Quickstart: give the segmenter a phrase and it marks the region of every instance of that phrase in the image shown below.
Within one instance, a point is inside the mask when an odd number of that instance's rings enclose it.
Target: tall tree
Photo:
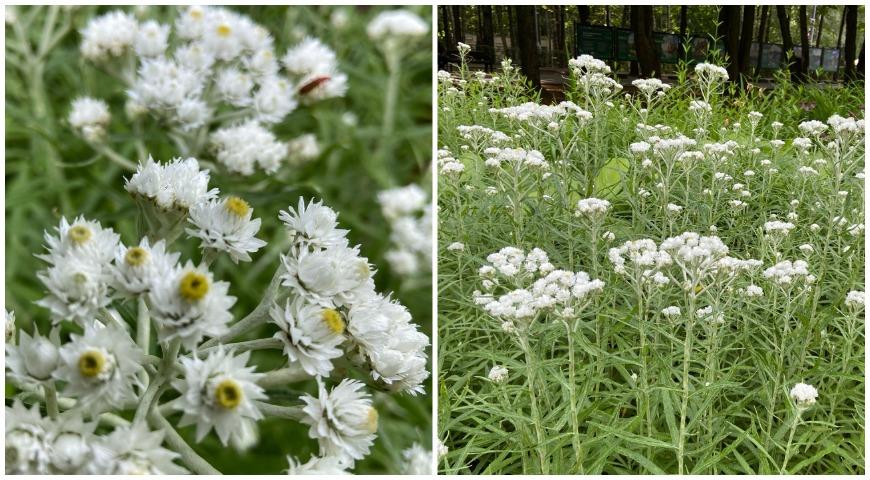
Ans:
[[[810,58],[809,59],[810,44],[810,39],[808,31],[808,21],[807,8],[804,4],[799,7],[799,25],[801,40],[801,52],[800,73],[803,81],[808,78]]]
[[[578,13],[578,17],[580,25],[589,25],[590,23],[591,10],[590,6],[586,5],[577,5]]]
[[[815,46],[816,48],[820,47],[825,17],[826,7],[820,7],[819,21],[816,28],[816,34],[817,32]]]
[[[857,64],[856,66],[857,78],[864,79],[865,73],[864,75],[865,69],[865,44],[863,41],[858,58]]]
[[[685,57],[685,43],[688,27],[687,23],[688,13],[688,6],[682,5],[680,8],[679,33],[680,38],[679,51],[680,58]]]
[[[763,5],[761,9],[761,14],[758,33],[758,51],[756,68],[755,73],[756,77],[759,76],[762,66],[762,59],[763,45],[767,40],[769,21],[770,16],[769,13],[769,5]]]
[[[440,11],[439,18],[443,22],[444,34],[444,38],[445,50],[451,50],[456,48],[456,39],[451,28],[449,10],[450,6],[439,6]]]
[[[743,78],[747,77],[749,73],[750,63],[750,58],[751,46],[753,38],[753,30],[755,19],[755,6],[745,5],[743,9],[742,27],[740,37],[738,51],[738,71]]]
[[[453,23],[455,39],[458,42],[465,42],[465,38],[462,19],[462,6],[457,6],[455,5],[450,7],[452,11],[453,17]]]
[[[554,7],[555,9],[555,29],[554,33],[555,41],[555,47],[556,51],[554,52],[557,63],[558,66],[563,66],[567,57],[565,52],[566,48],[565,15],[565,5],[558,5]]]
[[[495,21],[496,23],[494,27],[499,34],[503,51],[505,56],[510,56],[510,53],[508,40],[510,27],[510,23],[507,21],[507,28],[505,28],[505,22],[503,20],[503,11],[509,7],[503,6],[494,6],[495,10]]]
[[[628,25],[630,24],[630,12],[631,8],[630,5],[625,5],[623,8],[622,16],[621,21],[621,27],[624,28]]]
[[[858,5],[846,5],[846,24],[844,54],[845,67],[844,70],[844,78],[848,81],[853,81],[857,79],[855,64],[856,56],[857,23]]]
[[[540,79],[539,60],[536,29],[535,6],[514,6],[514,12],[516,17],[517,27],[517,36],[519,50],[520,64],[523,72],[535,88],[540,88]]]
[[[719,12],[717,35],[725,44],[725,52],[727,55],[726,68],[732,81],[737,81],[739,70],[740,23],[740,5],[726,5],[720,7]]]
[[[783,44],[783,53],[785,58],[788,58],[787,55],[794,50],[794,46],[791,35],[790,26],[790,20],[785,6],[781,5],[777,5],[776,7]],[[797,61],[797,59],[793,59],[792,63],[788,66],[791,73],[791,78],[793,82],[800,82],[800,66]]]
[[[631,23],[634,34],[635,48],[640,69],[640,76],[647,78],[657,77],[661,75],[661,67],[658,53],[653,38],[652,25],[653,27],[653,6],[633,5],[631,9]]]
[[[493,11],[493,7],[489,5],[482,5],[478,7],[481,26],[480,33],[478,36],[477,48],[483,53],[487,60],[485,63],[487,66],[495,62],[495,43],[494,34]]]
[[[509,28],[512,51],[512,57],[515,61],[519,60],[520,56],[516,14],[515,9],[510,7],[506,7],[508,14],[508,24]]]

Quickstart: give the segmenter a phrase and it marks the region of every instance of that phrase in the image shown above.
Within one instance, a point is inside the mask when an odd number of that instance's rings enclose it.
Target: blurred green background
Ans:
[[[318,37],[336,51],[342,70],[350,77],[347,96],[299,108],[272,130],[284,142],[304,133],[315,133],[321,146],[321,157],[297,169],[286,167],[273,178],[260,173],[246,178],[214,172],[210,183],[224,194],[242,195],[264,223],[259,236],[271,244],[254,255],[252,263],[236,266],[222,257],[211,267],[217,278],[231,282],[230,293],[239,298],[233,311],[238,319],[254,307],[278,265],[279,245],[286,234],[276,214],[302,196],[319,198],[339,212],[340,226],[351,229],[351,244],[362,244],[362,253],[377,267],[376,281],[381,292],[393,291],[431,339],[431,280],[428,273],[410,283],[391,273],[383,256],[389,247],[389,228],[375,199],[379,190],[411,183],[430,184],[431,139],[432,57],[428,35],[404,57],[394,133],[383,139],[381,130],[387,69],[380,53],[364,32],[367,24],[377,13],[392,7],[231,7],[267,28],[275,38],[276,56],[309,34]],[[134,163],[140,159],[133,142],[139,137],[155,159],[166,161],[177,155],[159,123],[149,121],[141,132],[134,131],[123,114],[125,91],[118,81],[82,59],[79,53],[80,29],[94,16],[110,11],[113,7],[7,7],[6,41],[5,244],[5,307],[15,311],[17,326],[31,332],[34,321],[44,333],[50,324],[47,311],[32,304],[45,294],[34,273],[45,265],[33,256],[43,250],[43,231],[54,229],[63,215],[69,219],[82,214],[116,230],[126,244],[138,242],[135,206],[122,186],[132,173],[98,155],[68,127],[66,119],[72,99],[86,94],[108,101],[113,117],[109,130],[111,145]],[[374,394],[381,416],[379,436],[371,455],[357,464],[356,473],[397,473],[402,451],[416,441],[431,448],[431,388],[424,396]],[[287,420],[269,419],[260,422],[261,441],[245,454],[222,447],[213,434],[194,448],[223,473],[277,473],[287,467],[285,456],[291,453],[304,461],[318,449],[303,426]],[[175,7],[135,8],[138,17],[172,23],[178,14]],[[279,351],[260,351],[252,358],[262,372],[284,361]],[[301,391],[316,392],[313,382],[270,395],[274,403],[295,401]],[[182,252],[182,260],[201,258],[196,241],[178,241],[172,248]],[[406,7],[431,22],[431,6]],[[248,338],[272,336],[268,326],[248,334]],[[193,444],[191,427],[180,431]],[[10,12],[17,25],[10,25]]]

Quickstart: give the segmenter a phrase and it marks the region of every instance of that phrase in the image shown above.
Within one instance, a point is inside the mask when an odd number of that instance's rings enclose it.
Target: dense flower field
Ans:
[[[226,8],[193,6],[115,9],[88,7],[7,7],[6,268],[6,474],[347,473],[429,473],[432,469],[429,381],[431,204],[426,189],[431,142],[431,53],[412,47],[429,43],[429,9],[293,7]]]
[[[796,87],[783,80],[772,91],[738,90],[715,62],[680,66],[675,83],[641,78],[623,89],[605,63],[585,55],[571,60],[566,102],[543,104],[508,59],[497,73],[470,72],[464,61],[457,73],[439,72],[439,437],[447,449],[438,470],[448,473],[722,474],[735,473],[864,473],[864,152],[863,87]]]

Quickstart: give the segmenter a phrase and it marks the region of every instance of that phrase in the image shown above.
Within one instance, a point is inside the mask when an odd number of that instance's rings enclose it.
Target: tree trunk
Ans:
[[[848,83],[857,79],[855,64],[856,55],[857,23],[858,5],[846,5],[846,25],[844,53],[845,66],[844,73],[844,78]]]
[[[462,6],[451,6],[453,17],[453,23],[455,38],[456,41],[465,43],[465,37],[462,23],[461,14]]]
[[[719,22],[717,30],[717,36],[725,42],[725,52],[727,57],[725,66],[732,81],[737,81],[739,74],[740,24],[740,6],[734,5],[726,5],[720,7],[719,14]]]
[[[590,25],[589,19],[591,14],[591,10],[590,6],[586,5],[577,5],[578,13],[578,17],[580,25]]]
[[[807,9],[805,5],[799,6],[799,25],[801,40],[801,65],[800,73],[803,81],[807,81],[809,70],[809,65],[810,61],[809,57],[810,41],[808,30],[808,20]]]
[[[860,52],[858,56],[858,61],[856,67],[857,78],[863,80],[865,75],[865,65],[864,61],[865,57],[865,44],[866,43],[862,42],[862,46]]]
[[[679,28],[679,35],[680,39],[679,48],[679,55],[681,59],[685,58],[686,54],[684,41],[686,41],[687,27],[687,16],[688,6],[684,5],[680,7]]]
[[[741,76],[744,80],[748,77],[750,68],[750,53],[753,36],[753,30],[755,19],[755,6],[745,5],[743,9],[742,27],[740,37],[738,51],[738,70]]]
[[[786,10],[786,6],[781,5],[777,5],[776,8],[780,26],[781,34],[783,42],[783,54],[786,59],[789,52],[793,52],[794,48],[790,30],[790,20]],[[791,78],[793,82],[800,82],[800,67],[796,61],[789,64],[789,69],[791,73]]]
[[[503,6],[494,6],[496,14],[495,19],[496,21],[495,30],[499,32],[499,36],[501,41],[504,56],[510,56],[509,44],[508,41],[510,25],[509,21],[507,26],[508,34],[505,33],[506,31],[504,23],[502,20],[503,16],[502,15],[503,9],[508,8]]]
[[[478,7],[481,26],[480,33],[478,37],[478,48],[483,54],[486,60],[485,66],[489,67],[495,62],[495,43],[494,34],[493,11],[493,7],[488,5],[482,5]]]
[[[524,74],[536,89],[540,89],[540,80],[539,59],[537,45],[536,27],[534,6],[517,6],[512,8],[514,8],[517,24],[517,36],[519,51],[520,64]]]
[[[608,27],[612,26],[611,25],[611,6],[606,4],[605,9],[605,25]]]
[[[519,44],[517,30],[517,22],[515,9],[508,6],[506,6],[508,15],[508,21],[511,44],[511,56],[514,61],[518,62],[520,58]]]
[[[635,49],[637,54],[640,71],[640,76],[647,78],[658,77],[661,73],[661,68],[658,54],[653,40],[652,27],[652,22],[653,10],[651,6],[634,5],[631,9],[631,20],[635,43]]]
[[[443,22],[444,32],[445,33],[444,38],[445,50],[451,50],[456,48],[456,40],[450,25],[450,17],[448,13],[450,7],[446,6],[440,6],[441,12],[439,16]]]
[[[822,35],[824,24],[825,15],[825,11],[823,8],[819,16],[819,21],[816,27],[816,34],[817,32],[815,46],[816,48],[820,47]]]
[[[554,53],[556,57],[558,66],[564,66],[566,61],[567,56],[566,52],[567,48],[566,42],[565,19],[565,7],[561,5],[555,7],[555,45],[556,50]]]
[[[761,15],[758,33],[758,53],[755,74],[757,78],[760,74],[762,63],[763,44],[767,41],[769,21],[769,5],[763,5],[761,11]]]

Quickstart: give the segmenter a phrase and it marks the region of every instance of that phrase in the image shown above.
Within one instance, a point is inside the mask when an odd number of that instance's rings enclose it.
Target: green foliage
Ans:
[[[826,120],[833,114],[863,118],[864,88],[794,85],[779,76],[774,88],[718,91],[712,95],[708,133],[700,136],[688,103],[700,96],[691,69],[646,114],[644,101],[613,96],[611,108],[589,103],[573,83],[566,96],[595,115],[587,125],[566,117],[558,129],[493,114],[489,109],[538,101],[534,93],[518,90],[512,73],[495,72],[491,83],[469,73],[458,83],[439,85],[439,147],[465,165],[461,175],[443,173],[439,179],[438,436],[450,450],[438,467],[445,474],[674,474],[684,459],[683,474],[864,474],[864,315],[843,305],[846,291],[863,289],[865,258],[863,232],[854,236],[837,226],[834,217],[844,215],[850,224],[864,224],[863,163],[863,136],[841,162],[819,142],[807,155],[790,145],[801,121]],[[606,249],[648,237],[657,242],[686,231],[719,236],[734,257],[762,259],[764,269],[783,259],[806,259],[816,280],[808,294],[787,296],[757,271],[750,278],[764,288],[764,298],[740,298],[740,280],[726,288],[703,286],[691,295],[675,283],[640,297],[630,281],[613,271]],[[474,290],[485,290],[478,272],[488,255],[508,246],[545,249],[556,269],[587,272],[607,285],[576,318],[573,332],[555,313],[541,313],[531,321],[526,334],[509,334],[474,301]],[[673,131],[657,134],[671,139],[679,132],[698,140],[697,151],[709,142],[737,141],[735,156],[720,160],[708,153],[693,166],[678,165],[667,175],[654,154],[632,155],[628,146],[643,139],[636,127],[645,115],[647,125],[667,124]],[[513,140],[497,146],[540,150],[551,166],[547,176],[521,168],[515,187],[509,166],[484,167],[488,143],[469,141],[456,130],[459,125],[481,125],[507,134]],[[573,214],[577,200],[589,197],[606,198],[613,205],[599,229]],[[818,387],[819,399],[791,431],[796,411],[788,390],[799,381]],[[779,245],[772,245],[761,228],[773,213],[783,220],[794,210],[796,227]],[[725,324],[717,328],[695,317],[695,308],[712,305],[724,313]],[[504,365],[510,373],[506,382],[497,385],[486,377],[493,365]],[[668,321],[659,311],[674,304],[690,317]],[[798,167],[812,164],[820,171],[817,177],[800,177]],[[734,179],[721,187],[713,182],[714,172],[727,172]],[[749,111],[764,114],[757,128],[750,128]],[[752,195],[740,198],[731,185],[740,182]],[[742,198],[747,204],[743,211],[732,207],[728,200]],[[644,155],[654,159],[653,172],[640,166]],[[667,214],[666,203],[682,205],[680,214]],[[661,181],[672,182],[666,195],[654,186]],[[785,139],[785,147],[772,148],[771,138]],[[797,247],[811,243],[815,252],[806,255]],[[446,249],[455,241],[465,244],[462,251]],[[775,120],[785,125],[776,135],[771,125]],[[604,230],[614,233],[613,242],[601,237]],[[765,158],[780,172],[769,174]],[[578,135],[577,148],[569,148],[572,136]],[[652,192],[649,198],[640,195],[640,187]],[[849,191],[844,200],[836,192]]]
[[[297,110],[273,130],[282,141],[304,133],[314,133],[321,145],[322,156],[300,168],[285,167],[276,178],[259,173],[247,178],[219,172],[212,173],[212,184],[225,193],[244,197],[264,223],[259,236],[270,244],[253,256],[253,263],[236,266],[224,257],[211,266],[216,278],[231,282],[230,293],[239,299],[232,311],[239,319],[256,305],[275,270],[286,234],[277,211],[297,204],[299,196],[320,198],[339,213],[340,226],[351,229],[350,239],[379,271],[376,280],[380,291],[396,291],[395,297],[407,306],[422,330],[431,336],[431,286],[428,281],[406,284],[390,270],[383,256],[390,246],[389,227],[376,201],[377,190],[428,181],[431,152],[431,53],[425,40],[403,59],[394,131],[384,139],[381,128],[388,71],[382,55],[365,33],[366,24],[386,7],[234,7],[272,32],[278,55],[309,34],[335,49],[341,68],[349,77],[348,96]],[[17,22],[6,27],[6,247],[5,294],[7,310],[15,310],[18,328],[48,330],[48,312],[32,304],[45,294],[34,273],[45,265],[33,255],[42,252],[43,231],[56,228],[62,215],[71,219],[81,214],[114,228],[126,243],[138,241],[136,205],[123,189],[124,180],[132,174],[92,150],[71,131],[66,119],[72,100],[84,94],[107,100],[114,119],[108,129],[111,141],[122,145],[118,151],[134,163],[150,154],[163,161],[179,155],[160,123],[148,122],[140,132],[124,116],[125,93],[120,82],[80,57],[78,32],[90,18],[112,9],[107,7],[16,7]],[[259,446],[243,454],[223,448],[213,435],[194,448],[224,473],[275,473],[287,467],[285,456],[290,453],[304,459],[317,448],[304,427],[285,420],[271,419],[261,422]],[[371,473],[395,472],[401,460],[401,450],[415,442],[430,445],[430,395],[413,397],[376,394],[376,404],[381,413],[379,436],[372,454],[357,465],[356,471]],[[149,7],[136,10],[138,14],[170,24],[178,13],[174,7]],[[255,354],[257,365],[278,367],[282,359],[279,351]],[[200,254],[190,241],[181,258],[199,259]],[[347,24],[339,27],[329,20],[336,11],[347,15]],[[250,338],[272,336],[268,326],[248,334]],[[431,19],[429,7],[409,7],[425,19]],[[192,427],[180,431],[193,444]]]

